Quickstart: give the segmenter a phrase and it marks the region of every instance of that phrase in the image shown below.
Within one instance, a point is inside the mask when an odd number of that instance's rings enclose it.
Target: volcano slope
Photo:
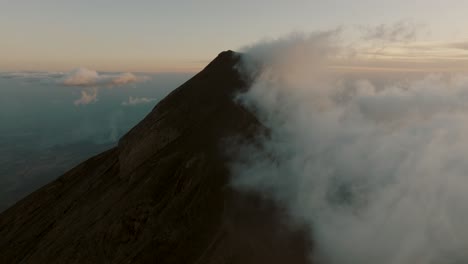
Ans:
[[[308,263],[307,252],[310,245],[300,230],[292,231],[286,225],[287,218],[278,207],[253,195],[236,191],[229,187],[229,158],[225,149],[228,142],[235,138],[239,140],[252,140],[262,127],[254,116],[233,100],[234,95],[248,88],[250,82],[244,80],[235,69],[241,55],[229,50],[220,54],[206,68],[166,97],[136,126],[119,141],[118,146],[85,161],[56,180],[36,191],[0,214],[0,263],[244,263]]]

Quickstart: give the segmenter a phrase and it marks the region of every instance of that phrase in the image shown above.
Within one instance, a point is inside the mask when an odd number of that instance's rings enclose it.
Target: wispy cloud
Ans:
[[[130,96],[127,101],[122,102],[122,105],[125,106],[132,106],[141,104],[145,104],[153,102],[157,100],[156,98],[138,97],[134,97]]]
[[[362,38],[367,41],[373,41],[398,42],[405,42],[410,41],[416,39],[417,35],[420,33],[422,26],[406,21],[400,21],[393,24],[381,24],[377,26],[361,26],[360,29],[362,34]]]
[[[96,88],[88,88],[90,89],[85,89],[81,91],[81,97],[78,99],[74,101],[74,105],[78,106],[79,105],[86,105],[97,102],[98,89]]]

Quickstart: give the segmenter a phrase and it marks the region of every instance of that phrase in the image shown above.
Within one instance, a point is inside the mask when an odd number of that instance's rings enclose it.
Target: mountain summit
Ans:
[[[278,207],[252,194],[243,193],[229,187],[229,158],[226,151],[226,142],[233,138],[251,141],[262,126],[252,114],[233,100],[234,95],[247,89],[250,83],[242,78],[235,68],[241,55],[230,50],[222,53],[198,74],[168,95],[137,125],[119,140],[118,146],[89,159],[49,184],[41,188],[0,214],[0,263],[237,263],[307,263],[308,243],[301,231],[292,231],[284,224],[285,218]]]

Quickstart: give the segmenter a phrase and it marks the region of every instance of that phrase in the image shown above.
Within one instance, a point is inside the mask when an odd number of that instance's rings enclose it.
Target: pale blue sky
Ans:
[[[339,26],[374,25],[404,20],[426,25],[427,31],[426,38],[441,41],[466,40],[468,36],[468,1],[462,0],[405,0],[384,1],[380,0],[333,0],[323,1],[311,0],[273,1],[255,0],[219,1],[209,0],[192,1],[106,0],[0,0],[0,71],[21,70],[67,70],[80,66],[100,70],[145,71],[193,71],[198,69],[222,50],[235,49],[266,37],[277,37],[293,31],[309,31],[329,29]]]

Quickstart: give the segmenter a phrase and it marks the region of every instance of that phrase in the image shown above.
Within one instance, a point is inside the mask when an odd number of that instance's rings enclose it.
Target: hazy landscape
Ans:
[[[72,73],[20,72],[0,72],[0,120],[1,124],[0,133],[0,212],[29,193],[54,179],[81,162],[96,154],[115,146],[118,139],[146,115],[164,96],[189,78],[192,74],[177,73],[167,74],[137,74],[142,79],[120,84],[95,83],[94,77],[72,75],[88,82],[74,85],[64,83]],[[100,73],[105,76],[119,76],[119,73]],[[89,92],[92,96],[86,99]]]

